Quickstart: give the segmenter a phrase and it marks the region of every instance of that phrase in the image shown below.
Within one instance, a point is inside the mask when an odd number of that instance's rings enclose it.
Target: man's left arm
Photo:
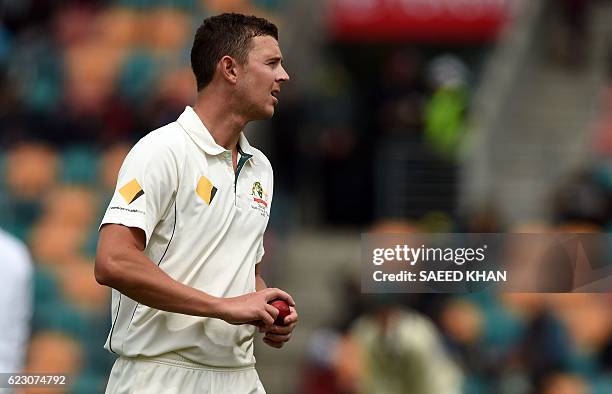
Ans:
[[[284,326],[273,325],[270,329],[266,330],[260,328],[260,332],[266,332],[262,340],[268,345],[277,348],[281,348],[285,343],[289,341],[296,326],[298,321],[298,314],[295,307],[290,307],[290,314],[284,318]],[[255,270],[256,292],[268,288],[261,274],[259,263],[255,265]]]

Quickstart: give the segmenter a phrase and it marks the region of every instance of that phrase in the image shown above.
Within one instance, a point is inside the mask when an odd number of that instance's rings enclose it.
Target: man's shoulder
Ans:
[[[182,129],[176,121],[160,127],[150,132],[140,139],[137,144],[146,144],[154,146],[163,146],[173,148],[177,148],[184,145],[184,139],[185,135],[182,130]]]
[[[251,146],[250,148],[253,154],[253,158],[255,163],[259,166],[260,165],[267,171],[271,172],[273,171],[271,163],[267,157],[263,152],[256,148]]]
[[[161,158],[165,155],[176,156],[180,156],[184,153],[185,147],[185,135],[177,122],[172,122],[148,133],[137,142],[132,149],[133,153]]]

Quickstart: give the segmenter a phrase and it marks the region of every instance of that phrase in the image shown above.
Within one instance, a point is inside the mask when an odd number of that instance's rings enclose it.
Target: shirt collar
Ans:
[[[192,107],[186,106],[185,110],[179,117],[177,121],[199,148],[203,149],[207,154],[214,155],[218,155],[228,150],[217,144],[211,134]],[[254,156],[254,150],[246,138],[243,132],[241,132],[239,138],[239,147],[242,152],[248,154],[246,155]],[[252,156],[247,162],[248,163],[254,164]]]

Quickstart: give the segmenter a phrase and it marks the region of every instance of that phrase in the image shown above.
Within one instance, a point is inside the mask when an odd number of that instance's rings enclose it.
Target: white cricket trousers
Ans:
[[[120,357],[114,363],[105,392],[107,394],[265,394],[265,391],[254,366],[242,368],[218,368],[188,362],[175,357],[169,358],[132,358]]]

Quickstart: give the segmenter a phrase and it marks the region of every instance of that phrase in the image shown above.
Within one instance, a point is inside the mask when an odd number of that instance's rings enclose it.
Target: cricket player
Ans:
[[[280,289],[268,288],[260,274],[259,264],[264,253],[263,236],[268,222],[273,194],[273,175],[270,163],[264,154],[250,145],[242,131],[248,122],[272,117],[281,87],[290,78],[283,67],[276,26],[265,19],[237,14],[223,14],[205,19],[196,32],[190,58],[198,90],[195,105],[186,108],[176,121],[149,133],[131,149],[120,170],[116,189],[101,224],[95,268],[96,281],[112,288],[112,325],[105,347],[118,356],[106,389],[106,393],[265,393],[254,366],[253,341],[256,328],[264,333],[263,342],[278,349],[290,339],[299,317],[292,297]],[[291,312],[280,326],[273,324],[279,312],[268,302],[280,298],[290,305]]]

